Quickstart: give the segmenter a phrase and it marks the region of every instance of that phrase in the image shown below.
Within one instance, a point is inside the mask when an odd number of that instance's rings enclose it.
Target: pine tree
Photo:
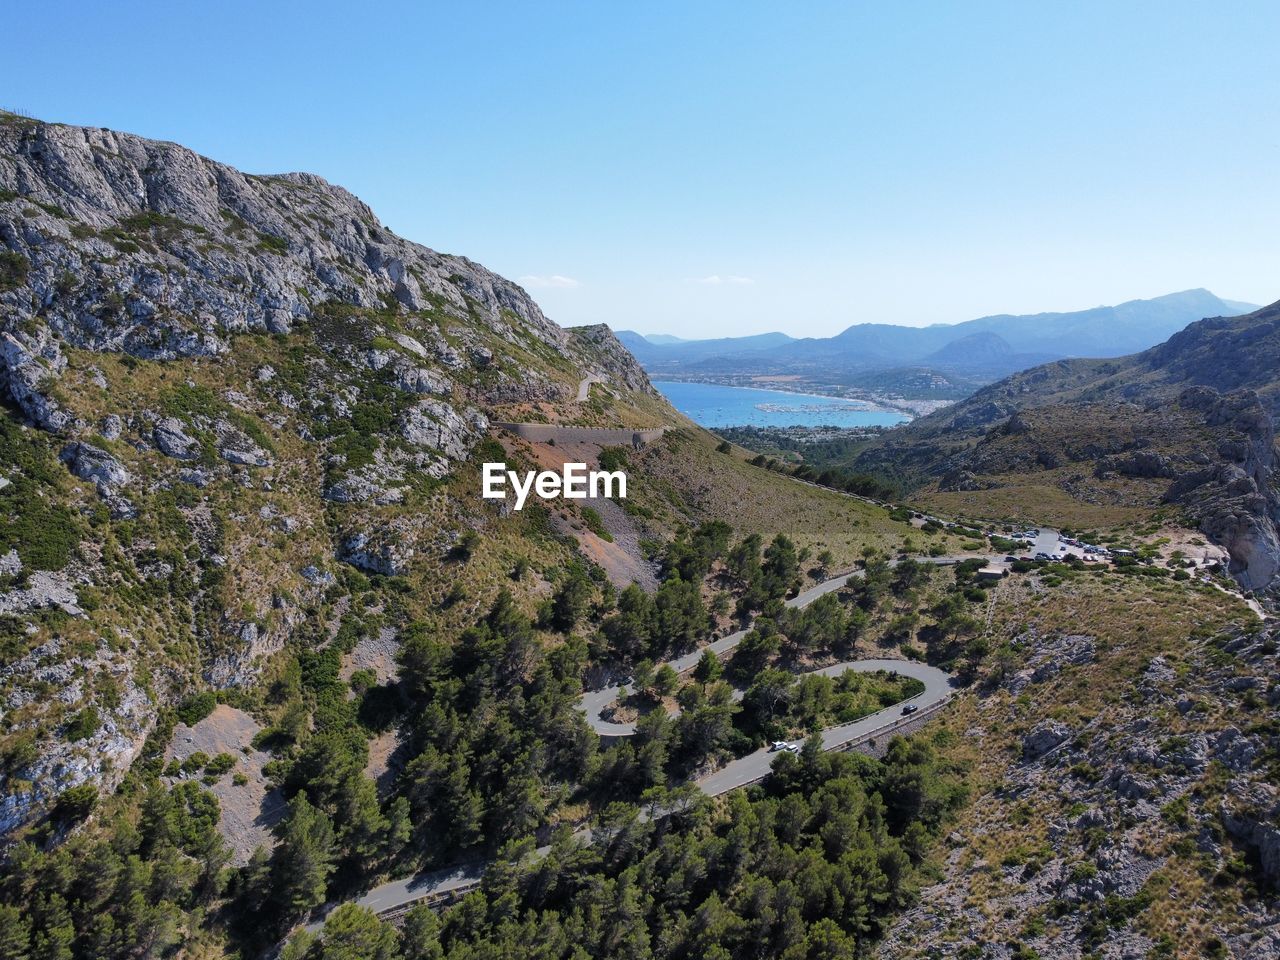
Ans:
[[[397,939],[394,929],[380,920],[371,910],[349,902],[336,908],[325,921],[320,949],[318,953],[319,960],[397,960],[401,955],[397,946]]]
[[[285,916],[293,919],[325,901],[328,878],[334,867],[334,830],[329,817],[309,802],[306,792],[302,790],[290,801],[288,815],[278,826],[277,831],[280,841],[272,858],[272,878],[274,895]]]
[[[693,672],[693,678],[705,689],[707,685],[719,679],[723,672],[723,667],[719,659],[713,650],[708,649],[703,652]]]
[[[31,933],[30,921],[18,907],[0,904],[0,960],[26,960],[29,956],[29,945]]]

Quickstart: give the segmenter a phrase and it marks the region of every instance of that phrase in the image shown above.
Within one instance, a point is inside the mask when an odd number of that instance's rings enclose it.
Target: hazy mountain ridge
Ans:
[[[704,376],[789,374],[849,383],[856,375],[917,366],[960,377],[975,386],[1056,358],[1119,356],[1151,347],[1200,317],[1246,312],[1257,307],[1221,299],[1204,289],[1194,289],[1160,297],[1071,312],[989,316],[954,324],[911,327],[880,323],[855,324],[833,337],[794,339],[779,333],[737,338],[659,344],[632,333],[620,335],[647,370],[656,375]]]

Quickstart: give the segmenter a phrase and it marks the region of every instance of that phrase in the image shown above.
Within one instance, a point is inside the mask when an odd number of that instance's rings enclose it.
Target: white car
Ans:
[[[801,749],[800,745],[796,743],[786,743],[782,749],[786,752],[798,754]]]
[[[786,741],[773,741],[770,746],[770,750],[773,751],[785,750],[790,744]]]

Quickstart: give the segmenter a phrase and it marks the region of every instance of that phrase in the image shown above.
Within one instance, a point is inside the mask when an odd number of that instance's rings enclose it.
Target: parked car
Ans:
[[[801,749],[800,745],[796,743],[786,743],[782,749],[786,752],[798,754]]]
[[[918,711],[919,708],[918,705],[913,704],[909,704],[904,706],[902,710],[902,715],[910,715]]]
[[[1039,552],[1034,555],[1034,559],[1038,561],[1048,561],[1052,559],[1049,554],[1043,552]]]
[[[787,741],[773,741],[770,746],[770,751],[774,751],[785,750],[789,745]]]

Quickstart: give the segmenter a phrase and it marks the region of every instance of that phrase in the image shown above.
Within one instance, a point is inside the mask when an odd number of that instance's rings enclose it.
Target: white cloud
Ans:
[[[558,275],[541,276],[535,275],[527,275],[519,277],[519,282],[526,287],[539,288],[557,288],[566,289],[580,287],[580,281],[566,276]]]
[[[693,282],[705,285],[719,286],[720,285],[746,285],[753,284],[754,280],[749,277],[734,275],[722,275],[715,274],[700,278],[696,278]]]

